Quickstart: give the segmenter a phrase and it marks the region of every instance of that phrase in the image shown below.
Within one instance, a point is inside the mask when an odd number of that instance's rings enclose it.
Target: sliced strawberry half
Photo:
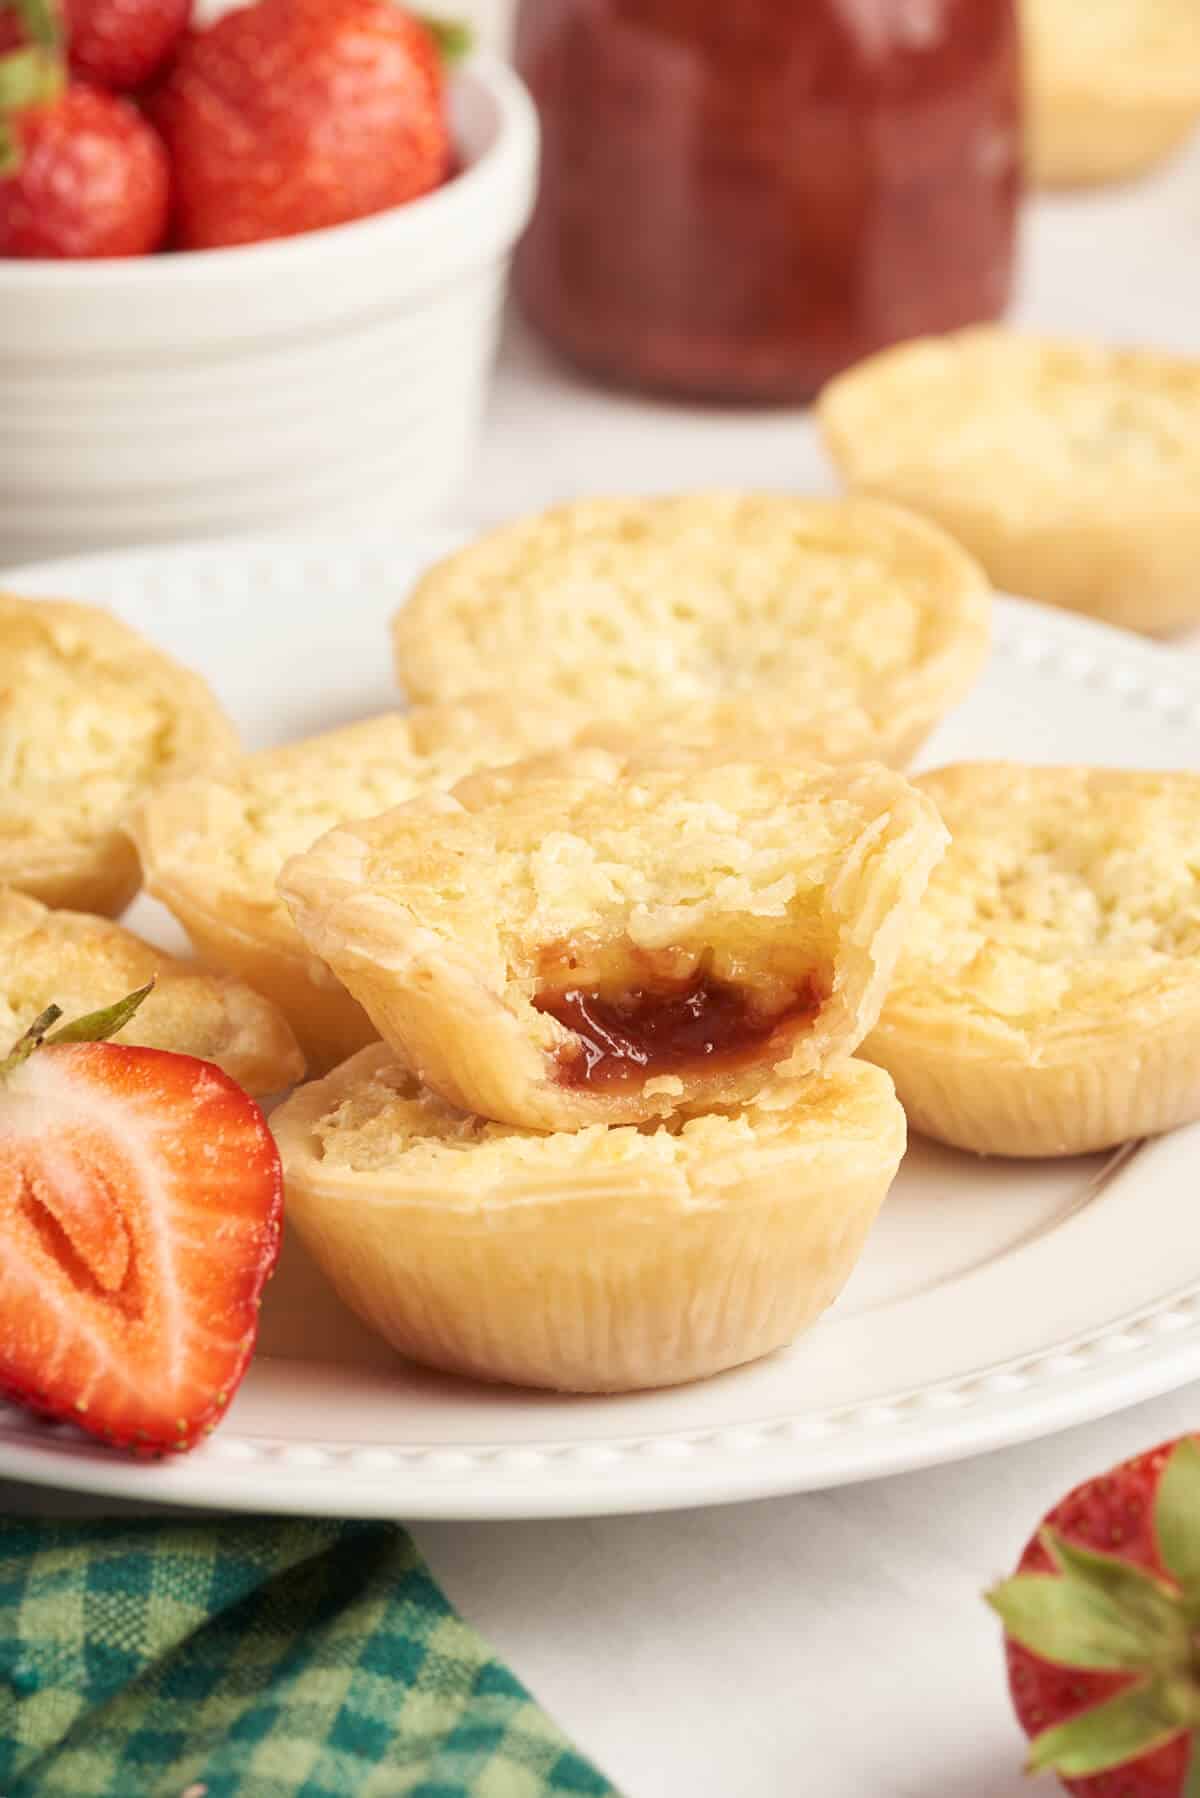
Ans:
[[[277,1150],[260,1109],[222,1071],[192,1057],[108,1042],[72,1040],[98,1024],[91,1018],[43,1043],[38,1027],[0,1068],[0,1394],[39,1412],[74,1423],[110,1444],[152,1454],[188,1449],[222,1417],[248,1365],[256,1337],[260,1297],[278,1256],[282,1212],[282,1178]]]

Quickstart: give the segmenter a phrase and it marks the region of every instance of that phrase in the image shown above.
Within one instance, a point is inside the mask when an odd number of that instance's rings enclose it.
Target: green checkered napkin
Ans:
[[[157,1518],[126,1522],[49,1523],[0,1521],[0,1798],[349,1798],[615,1798],[614,1787],[575,1752],[519,1683],[450,1608],[404,1531],[393,1525],[260,1519],[195,1523]]]

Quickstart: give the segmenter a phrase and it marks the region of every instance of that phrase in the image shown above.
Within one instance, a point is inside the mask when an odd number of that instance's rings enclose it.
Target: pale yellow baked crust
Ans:
[[[375,814],[429,788],[448,787],[475,767],[517,758],[536,748],[566,739],[576,722],[550,703],[533,709],[491,694],[459,705],[385,714],[290,745],[252,755],[219,775],[197,777],[165,787],[141,808],[131,823],[149,890],[172,911],[205,961],[234,972],[271,998],[287,1017],[315,1073],[325,1070],[378,1036],[363,1012],[323,963],[305,948],[274,885],[284,862],[340,822]]]
[[[346,1302],[403,1354],[424,1363],[489,1380],[578,1392],[615,1392],[667,1386],[711,1375],[779,1349],[812,1324],[836,1297],[852,1270],[905,1150],[905,1120],[886,1074],[853,1060],[826,1077],[769,1088],[755,1105],[641,1129],[594,1126],[567,1135],[524,1132],[452,1111],[418,1085],[383,1045],[374,1045],[323,1080],[300,1089],[271,1119],[285,1165],[288,1217]]]
[[[1084,185],[1130,178],[1144,172],[1178,147],[1200,119],[1200,25],[1194,0],[1022,0],[1022,22],[1026,48],[1028,161],[1033,182],[1052,187]]]
[[[953,838],[911,927],[880,1020],[860,1052],[891,1072],[913,1128],[965,1149],[1020,1158],[1083,1153],[1174,1128],[1200,1115],[1200,774],[1129,772],[995,763],[953,766],[922,777],[919,783],[941,811]]]
[[[851,1053],[878,1014],[903,934],[946,839],[935,808],[900,776],[878,765],[841,769],[747,765],[639,770],[593,750],[567,753],[557,779],[541,764],[541,778],[475,775],[455,790],[331,832],[285,866],[279,884],[305,940],[363,1005],[380,1033],[447,1103],[517,1125],[546,1131],[619,1123],[746,1100],[774,1074],[797,1077]],[[585,1035],[553,1004],[570,991],[626,1012],[693,989],[702,1012],[728,1003],[749,1013],[755,1033],[735,1057],[715,1054],[604,1067],[616,1080],[586,1078]]]
[[[416,700],[449,699],[498,679],[530,697],[552,692],[575,706],[584,718],[689,745],[734,735],[754,760],[815,754],[828,762],[869,758],[903,765],[938,720],[969,690],[987,654],[990,598],[983,575],[960,548],[920,521],[862,501],[822,501],[767,494],[708,493],[676,498],[583,500],[493,531],[428,571],[393,621],[398,677]]]
[[[829,384],[819,400],[818,415],[828,449],[849,486],[920,509],[958,537],[984,564],[997,587],[1151,634],[1171,633],[1200,619],[1200,506],[1200,360],[1156,352],[1033,338],[994,329],[975,329],[943,338],[918,340],[873,357]]]
[[[141,876],[134,848],[121,826],[131,806],[164,779],[221,762],[238,751],[236,733],[205,683],[108,612],[75,603],[24,599],[0,592],[0,880],[49,904],[117,915],[137,891]]]
[[[259,1097],[285,1091],[303,1077],[306,1065],[283,1015],[261,995],[231,976],[206,972],[161,951],[107,918],[48,908],[27,895],[0,888],[0,1045],[11,1043],[48,1005],[57,1004],[68,1019],[104,1008],[153,979],[154,989],[115,1040],[190,1055],[215,1063],[248,1092]]]

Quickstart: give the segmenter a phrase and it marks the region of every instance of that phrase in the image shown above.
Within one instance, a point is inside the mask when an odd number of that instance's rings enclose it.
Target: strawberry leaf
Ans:
[[[442,60],[451,66],[464,59],[473,48],[474,38],[470,27],[465,22],[447,19],[425,13],[416,15],[434,38]]]
[[[1148,1573],[1116,1557],[1081,1548],[1050,1529],[1042,1531],[1042,1541],[1058,1569],[1058,1574],[1018,1574],[995,1588],[988,1600],[1001,1617],[1008,1634],[1031,1652],[1052,1663],[1089,1670],[1166,1671],[1188,1665],[1190,1646],[1188,1619],[1179,1600]]]
[[[1180,1440],[1170,1455],[1159,1482],[1154,1508],[1154,1527],[1160,1555],[1164,1565],[1188,1598],[1195,1602],[1200,1601],[1200,1444],[1191,1437]]]
[[[997,1585],[986,1598],[1001,1618],[1007,1635],[1043,1660],[1062,1666],[1095,1671],[1147,1671],[1159,1663],[1161,1650],[1157,1636],[1126,1615],[1110,1598],[1085,1584],[1052,1574],[1019,1574]]]
[[[1033,1740],[1028,1765],[1031,1772],[1051,1770],[1067,1778],[1082,1778],[1116,1768],[1164,1745],[1181,1733],[1181,1723],[1171,1712],[1160,1682],[1144,1681],[1126,1689],[1104,1703],[1082,1711],[1064,1723],[1043,1732]]]
[[[62,89],[62,71],[42,48],[31,46],[9,52],[0,57],[0,114],[15,112],[51,99]]]
[[[68,1023],[44,1039],[51,1044],[102,1042],[112,1037],[131,1020],[155,986],[153,977],[148,983],[111,1006],[82,1016]]]
[[[1200,1798],[1200,1754],[1197,1750],[1197,1736],[1193,1734],[1189,1760],[1188,1770],[1181,1798]]]
[[[1190,1642],[1187,1621],[1177,1596],[1151,1574],[1123,1559],[1074,1544],[1050,1528],[1041,1531],[1041,1540],[1066,1579],[1112,1601],[1128,1626],[1138,1628],[1147,1638],[1156,1640],[1161,1651],[1184,1663],[1188,1658]]]

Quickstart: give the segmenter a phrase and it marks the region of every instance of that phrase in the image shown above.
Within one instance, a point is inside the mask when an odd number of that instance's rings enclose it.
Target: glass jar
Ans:
[[[767,401],[809,398],[833,373],[890,342],[996,317],[1010,295],[1020,180],[1020,68],[1016,0],[524,0],[518,18],[516,60],[538,104],[544,133],[540,198],[516,262],[516,288],[526,313],[549,340],[581,365],[609,379],[686,396]]]

